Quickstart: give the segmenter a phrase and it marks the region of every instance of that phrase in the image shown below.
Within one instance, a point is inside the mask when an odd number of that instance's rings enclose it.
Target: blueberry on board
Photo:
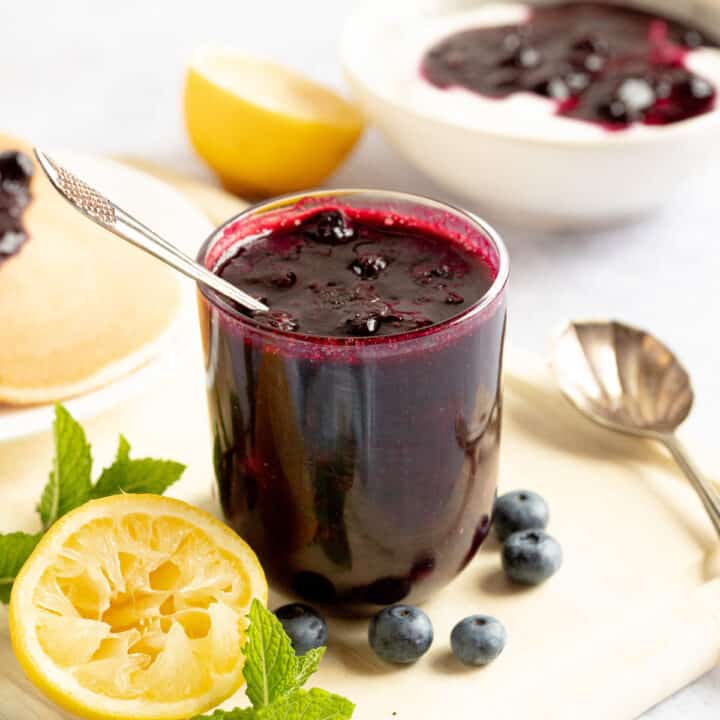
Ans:
[[[293,603],[281,607],[275,610],[275,615],[280,621],[286,633],[289,637],[296,655],[303,655],[312,649],[326,645],[328,637],[328,628],[324,617],[313,608],[305,604],[299,603]]]
[[[529,585],[535,585],[543,582],[553,575],[560,567],[562,563],[562,549],[558,542],[551,536],[542,530],[535,529],[520,531],[509,536],[505,542],[502,552],[502,561],[504,572],[509,579],[517,583]]]
[[[479,614],[467,617],[456,624],[452,631],[450,640],[453,654],[464,664],[472,666],[480,666],[488,664],[498,657],[505,647],[507,635],[504,626],[494,617]]]
[[[369,625],[368,636],[370,645],[376,655],[387,662],[399,664],[409,664],[418,660],[431,646],[434,634],[432,624],[428,616],[421,610],[415,607],[407,605],[395,605],[382,610],[374,616]]]
[[[512,534],[521,530],[536,529],[545,529],[549,521],[549,509],[545,500],[539,494],[526,490],[517,490],[503,495],[496,500],[493,512],[493,520],[496,536],[502,543]]]

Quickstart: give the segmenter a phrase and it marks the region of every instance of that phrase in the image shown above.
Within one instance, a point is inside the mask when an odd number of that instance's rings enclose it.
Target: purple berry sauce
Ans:
[[[556,102],[557,114],[598,124],[609,130],[623,130],[636,123],[667,125],[710,112],[716,106],[716,89],[710,81],[690,71],[685,64],[687,53],[702,46],[718,47],[718,43],[695,27],[637,9],[599,2],[577,2],[534,7],[523,24],[484,27],[462,31],[446,38],[430,49],[423,58],[421,72],[428,81],[439,88],[461,87],[491,98],[504,98],[519,92],[531,92]]]
[[[5,151],[0,154],[0,263],[18,253],[28,238],[27,233],[22,222],[24,210],[31,201],[30,182],[33,172],[33,164],[29,157],[17,151]]]

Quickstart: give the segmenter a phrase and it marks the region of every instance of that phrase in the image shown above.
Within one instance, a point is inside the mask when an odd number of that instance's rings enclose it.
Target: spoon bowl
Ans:
[[[657,441],[663,444],[678,463],[700,498],[713,524],[720,536],[720,494],[695,466],[675,434],[676,429],[688,416],[692,407],[694,394],[688,373],[669,348],[647,332],[615,321],[571,322],[556,339],[552,359],[553,370],[562,391],[574,406],[595,422],[613,430]]]
[[[673,432],[688,416],[693,404],[694,394],[688,373],[672,352],[663,344],[645,331],[613,321],[572,322],[556,340],[553,357],[553,364],[556,376],[564,393],[578,408],[598,422],[613,429],[645,436]]]

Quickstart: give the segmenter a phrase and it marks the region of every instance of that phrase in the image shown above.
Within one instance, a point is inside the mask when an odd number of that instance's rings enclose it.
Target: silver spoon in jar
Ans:
[[[688,373],[670,350],[651,335],[641,330],[612,321],[572,322],[555,341],[552,364],[557,380],[564,394],[578,409],[594,421],[610,429],[659,442],[666,447],[685,474],[701,500],[712,523],[720,536],[720,494],[699,471],[675,434],[676,429],[689,415],[694,397]]]
[[[60,165],[39,149],[35,147],[34,152],[39,164],[54,188],[77,210],[101,227],[115,234],[139,248],[144,250],[192,279],[210,287],[227,298],[254,312],[268,312],[269,308],[255,298],[205,268],[159,235],[113,203],[100,193]]]

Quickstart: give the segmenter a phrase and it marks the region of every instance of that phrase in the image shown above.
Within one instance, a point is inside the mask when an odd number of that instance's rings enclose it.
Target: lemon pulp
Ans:
[[[11,630],[17,655],[31,678],[55,699],[76,712],[92,717],[131,717],[185,717],[212,707],[237,689],[242,682],[243,647],[247,612],[254,596],[265,597],[267,585],[251,550],[235,535],[212,517],[178,501],[148,496],[124,496],[92,502],[60,521],[43,539],[16,582],[11,603]]]

